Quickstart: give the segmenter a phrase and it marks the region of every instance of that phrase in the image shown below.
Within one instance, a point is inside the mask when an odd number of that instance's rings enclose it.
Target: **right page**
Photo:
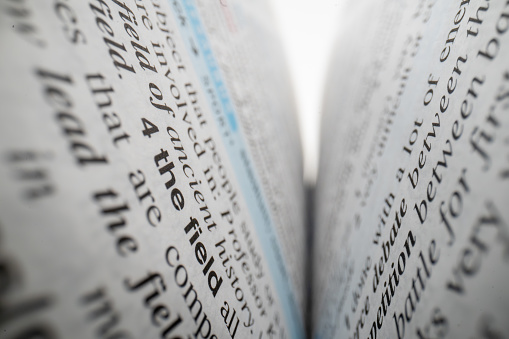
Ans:
[[[316,193],[313,271],[313,337],[321,338],[505,338],[509,330],[509,62],[509,1],[476,0],[403,2],[389,1],[359,1],[346,7],[325,93],[319,173]]]

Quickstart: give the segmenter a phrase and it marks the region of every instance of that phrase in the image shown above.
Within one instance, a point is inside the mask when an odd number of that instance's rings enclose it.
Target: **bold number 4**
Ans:
[[[141,118],[144,127],[143,134],[144,136],[148,136],[150,139],[152,134],[159,132],[159,128],[148,120],[144,118]]]

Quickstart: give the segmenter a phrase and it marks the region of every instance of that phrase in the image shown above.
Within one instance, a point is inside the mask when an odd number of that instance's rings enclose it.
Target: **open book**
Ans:
[[[319,173],[316,188],[304,189],[301,151],[292,88],[267,4],[261,1],[145,0],[1,0],[0,5],[0,91],[3,105],[0,123],[0,338],[306,338],[506,338],[509,324],[509,2],[494,0],[352,2],[346,8],[324,96]]]

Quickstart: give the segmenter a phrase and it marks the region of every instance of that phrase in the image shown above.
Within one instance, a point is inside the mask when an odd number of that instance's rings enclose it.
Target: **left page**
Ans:
[[[218,1],[94,0],[0,1],[0,38],[3,48],[0,63],[0,91],[3,105],[0,120],[0,206],[1,310],[2,338],[298,338],[303,336],[302,320],[304,293],[304,213],[301,153],[291,88],[275,34],[267,6],[264,2]]]

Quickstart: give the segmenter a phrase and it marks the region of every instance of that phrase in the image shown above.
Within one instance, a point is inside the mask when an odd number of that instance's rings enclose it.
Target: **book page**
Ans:
[[[303,336],[302,319],[304,296],[304,201],[300,144],[289,81],[265,3],[243,4],[237,1],[78,0],[35,1],[5,1],[0,4],[0,35],[3,47],[0,65],[0,90],[3,105],[0,127],[0,253],[2,265],[1,319],[3,336],[11,338],[297,338]]]
[[[509,4],[504,1],[424,1],[403,3],[389,0],[373,2],[363,1],[347,6],[325,95],[319,172],[317,189],[313,286],[313,333],[316,338],[503,338],[508,331],[507,314],[509,308],[509,210],[509,114]]]

